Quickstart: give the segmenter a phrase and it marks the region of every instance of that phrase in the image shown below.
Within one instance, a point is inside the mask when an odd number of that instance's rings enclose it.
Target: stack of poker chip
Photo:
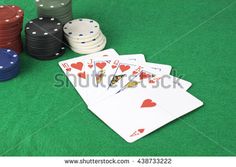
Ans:
[[[64,24],[71,20],[72,20],[72,0],[36,0],[36,4],[38,13],[38,17],[52,17],[56,18],[62,22],[62,24]]]
[[[22,45],[21,36],[22,26],[24,15],[24,13],[22,9],[16,6],[12,6],[8,5],[10,6],[0,6],[0,48],[8,48],[13,50],[19,53],[22,51]]]
[[[65,24],[63,30],[64,30],[64,34],[67,41],[73,51],[80,54],[87,54],[94,53],[100,51],[104,49],[106,45],[106,38],[103,34],[98,23],[96,21],[89,19],[77,19],[69,22]]]
[[[54,18],[42,17],[32,20],[26,24],[25,30],[26,38],[26,47],[28,54],[35,58],[42,60],[49,60],[54,59],[64,54],[65,52],[65,48],[63,44],[63,27],[62,23],[58,20]]]
[[[16,52],[12,50],[8,49],[0,49],[0,81],[4,81],[9,80],[16,77],[19,73],[20,70],[19,65],[19,58]]]

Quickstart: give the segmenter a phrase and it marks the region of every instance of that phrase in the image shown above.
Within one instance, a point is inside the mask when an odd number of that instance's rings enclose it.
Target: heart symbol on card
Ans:
[[[89,68],[93,68],[93,65],[91,64],[88,65]]]
[[[141,72],[140,77],[141,80],[151,77],[151,75],[144,72]]]
[[[124,72],[130,69],[130,66],[128,65],[120,65],[120,69],[123,73]]]
[[[131,134],[130,137],[134,137],[139,135],[143,133],[144,133],[145,129],[138,129],[138,130]]]
[[[112,65],[112,69],[113,69],[118,67],[116,65]]]
[[[145,130],[146,129],[139,129],[138,132],[143,133]]]
[[[144,100],[141,106],[141,108],[146,108],[155,107],[156,105],[157,104],[150,99],[145,99],[147,100]]]
[[[80,71],[81,71],[83,67],[83,63],[82,62],[79,62],[71,64],[71,67],[76,69]]]
[[[66,71],[71,71],[73,69],[69,68],[66,68]]]
[[[81,78],[86,79],[86,73],[84,72],[80,72],[82,73],[78,73],[78,76]]]
[[[106,65],[106,63],[104,62],[100,63],[96,63],[96,66],[101,69],[103,69]]]
[[[133,75],[135,75],[139,73],[137,71],[133,71]]]

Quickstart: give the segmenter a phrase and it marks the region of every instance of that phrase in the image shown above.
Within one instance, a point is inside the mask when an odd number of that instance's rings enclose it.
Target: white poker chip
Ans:
[[[69,45],[74,48],[82,48],[80,49],[84,48],[86,49],[90,48],[94,48],[92,47],[100,45],[103,43],[105,36],[101,33],[99,36],[91,41],[85,42],[73,42],[69,40],[68,41]]]
[[[64,28],[64,33],[68,36],[72,38],[84,39],[93,37],[94,36],[100,32],[100,28],[99,24],[95,21],[90,19],[75,19],[77,20],[73,20],[65,24],[63,30]]]
[[[94,48],[90,49],[85,49],[81,50],[76,48],[71,47],[71,50],[77,53],[82,54],[89,54],[101,51],[102,50],[105,48],[107,40],[106,39],[105,37],[104,40],[102,44]]]
[[[98,38],[101,34],[103,32],[99,31],[100,32],[94,35],[95,36],[91,36],[88,38],[74,38],[69,36],[65,34],[64,34],[67,39],[68,40],[72,42],[80,43],[81,42],[88,42],[93,40],[94,39]]]

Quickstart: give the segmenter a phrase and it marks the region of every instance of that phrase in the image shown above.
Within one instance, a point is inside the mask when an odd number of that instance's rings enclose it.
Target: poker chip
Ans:
[[[89,19],[78,19],[70,21],[69,22],[65,24],[63,28],[64,34],[65,37],[71,49],[75,52],[81,54],[88,54],[100,51],[104,49],[107,41],[101,30],[99,25],[96,21]]]
[[[21,37],[22,25],[24,16],[24,12],[23,11],[20,7],[12,5],[7,5],[5,6],[1,5],[0,8],[0,48],[7,48],[11,49],[15,51],[19,54],[22,50],[22,42]]]
[[[38,16],[39,17],[51,17],[56,18],[63,24],[67,23],[68,21],[72,20],[72,0],[35,0],[37,8]]]
[[[18,54],[14,51],[10,49],[2,49],[1,47],[0,52],[0,81],[6,81],[16,77],[19,74],[20,70],[19,62],[19,58]]]
[[[65,48],[63,44],[63,26],[61,22],[58,19],[46,17],[40,17],[35,19],[28,22],[25,27],[26,41],[26,48],[28,53],[33,57],[42,60],[49,60],[54,59],[64,54],[65,52]]]
[[[71,47],[71,50],[77,53],[84,54],[89,54],[93,53],[98,52],[104,49],[106,44],[106,38],[105,38],[102,44],[98,45],[93,48],[83,48],[82,50],[75,48]]]

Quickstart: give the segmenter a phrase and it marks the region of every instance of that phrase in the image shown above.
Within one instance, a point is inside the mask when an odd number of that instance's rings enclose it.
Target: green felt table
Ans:
[[[70,83],[60,87],[56,87],[55,75],[63,73],[58,66],[58,62],[64,60],[79,56],[68,49],[65,55],[55,60],[49,61],[41,61],[31,58],[24,51],[21,55],[21,72],[19,76],[11,81],[0,83],[0,155],[9,156],[23,156],[27,155],[38,156],[102,156],[100,155],[111,156],[117,155],[122,156],[161,156],[226,155],[236,155],[236,91],[235,87],[236,77],[235,73],[236,57],[236,5],[235,0],[184,0],[180,1],[176,0],[73,0],[73,12],[74,18],[90,18],[98,21],[108,40],[107,48],[113,48],[120,54],[144,53],[148,62],[167,64],[173,65],[175,70],[174,74],[183,77],[194,84],[189,91],[205,103],[203,107],[169,124],[157,131],[132,144],[127,143],[88,110],[81,98]],[[24,23],[36,17],[36,8],[33,0],[8,0],[0,2],[19,5],[25,12],[25,19]],[[22,34],[24,40],[24,32]]]

